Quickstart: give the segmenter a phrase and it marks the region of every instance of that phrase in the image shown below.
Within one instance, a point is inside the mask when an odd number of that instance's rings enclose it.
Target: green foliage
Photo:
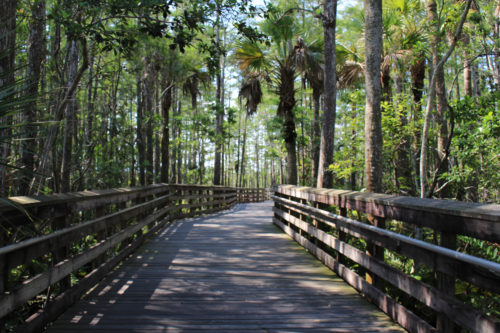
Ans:
[[[443,175],[443,179],[450,181],[458,200],[470,199],[489,200],[498,201],[499,195],[497,186],[500,182],[500,166],[498,162],[498,158],[500,151],[500,116],[498,108],[498,101],[500,97],[499,92],[490,92],[476,99],[468,97],[458,101],[453,101],[452,105],[455,115],[455,129],[451,155],[455,157],[455,161],[449,173]]]

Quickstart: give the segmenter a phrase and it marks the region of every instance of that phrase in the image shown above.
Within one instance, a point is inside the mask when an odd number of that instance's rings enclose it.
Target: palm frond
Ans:
[[[264,70],[267,66],[267,61],[265,55],[263,51],[257,43],[248,40],[244,40],[239,43],[235,53],[235,57],[238,64],[240,70],[252,72],[253,71],[260,72]]]
[[[257,111],[257,106],[261,103],[263,94],[260,81],[263,77],[257,73],[249,73],[245,78],[239,91],[239,99],[244,98],[246,101],[246,110],[248,115],[251,115]]]
[[[338,89],[344,89],[353,86],[358,82],[364,77],[364,64],[362,63],[348,60],[341,66],[337,76],[338,78]]]

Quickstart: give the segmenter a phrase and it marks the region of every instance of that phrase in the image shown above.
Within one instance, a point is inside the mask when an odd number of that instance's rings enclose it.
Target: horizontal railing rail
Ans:
[[[238,200],[241,202],[259,202],[261,201],[270,200],[270,189],[268,188],[238,188],[237,191],[238,196]]]
[[[475,332],[500,332],[500,322],[495,315],[489,315],[455,295],[455,285],[461,284],[481,289],[494,301],[500,292],[500,264],[496,261],[489,260],[466,253],[457,251],[457,234],[499,245],[500,239],[500,205],[466,203],[441,200],[423,199],[349,191],[317,189],[285,185],[274,187],[274,222],[293,238],[410,332],[454,331],[456,326]],[[432,281],[419,278],[415,272],[408,272],[387,258],[397,258],[398,262],[413,262],[413,270],[431,271]],[[413,238],[417,227],[432,235],[430,241]],[[394,296],[403,294],[411,301],[398,302]],[[430,309],[436,315],[420,315],[423,307]],[[401,229],[401,222],[408,227],[397,233],[395,226]],[[415,303],[420,304],[412,308]]]
[[[143,187],[90,191],[29,197],[13,197],[0,200],[0,325],[7,325],[10,329],[14,327],[20,332],[40,331],[47,323],[53,320],[101,279],[121,261],[129,255],[149,237],[161,230],[164,225],[172,220],[212,213],[229,208],[239,202],[257,201],[266,198],[262,189],[250,190],[218,186],[156,184]]]

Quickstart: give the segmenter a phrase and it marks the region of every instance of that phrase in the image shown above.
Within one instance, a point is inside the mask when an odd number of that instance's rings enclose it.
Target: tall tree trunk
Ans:
[[[68,104],[74,101],[74,94],[83,75],[88,66],[89,62],[88,56],[87,43],[85,39],[80,39],[79,42],[81,44],[83,60],[81,66],[77,72],[74,80],[68,85],[67,89],[60,90],[52,96],[55,101],[51,107],[54,110],[53,119],[56,124],[50,126],[47,133],[42,152],[40,155],[40,162],[37,169],[36,175],[31,184],[30,194],[39,193],[44,185],[44,177],[48,177],[48,170],[52,165],[53,178],[52,176],[53,189],[57,192],[61,191],[60,184],[60,166],[57,159],[56,149],[56,140],[58,136],[59,128],[59,123],[64,117]],[[58,63],[60,60],[58,56],[60,47],[60,26],[56,24],[55,34],[54,34],[51,45],[52,53],[52,58],[51,65],[59,74],[56,78],[57,83],[63,81],[63,74]],[[68,63],[66,67],[69,67],[69,58]]]
[[[237,187],[239,186],[239,182],[241,161],[240,157],[241,145],[241,117],[242,113],[240,110],[238,120],[238,127],[237,146],[237,155],[235,168],[236,172],[236,179],[235,186]]]
[[[132,132],[130,138],[131,136],[131,142],[129,142],[130,157],[129,157],[131,161],[130,174],[130,186],[132,187],[136,186],[136,156],[135,149],[136,135]],[[131,105],[130,112],[130,117],[129,119],[130,123],[133,123],[134,115],[133,110],[133,106],[132,108],[133,103],[131,100],[129,103],[130,107]]]
[[[416,189],[413,180],[411,171],[412,167],[410,161],[410,138],[406,131],[403,131],[399,138],[399,142],[396,148],[396,168],[395,172],[396,176],[396,185],[399,191],[399,192],[406,193],[412,196],[416,195]],[[394,99],[395,109],[399,111],[399,105],[403,91],[403,79],[400,75],[396,75],[394,82],[395,86],[396,95]],[[399,124],[401,128],[405,128],[408,124],[407,116],[402,112],[399,117]]]
[[[183,153],[182,144],[182,133],[181,124],[180,122],[177,126],[177,136],[179,139],[177,150],[177,176],[176,174],[177,183],[181,184],[183,183],[182,172],[182,160],[183,156],[182,151]],[[179,99],[177,102],[177,109],[176,114],[178,119],[179,119],[181,115],[182,105],[181,101]]]
[[[333,173],[327,169],[333,162],[334,141],[335,131],[336,105],[336,55],[335,36],[336,24],[337,0],[326,0],[324,3],[324,15],[323,19],[324,35],[325,78],[324,81],[324,93],[325,99],[322,125],[317,185],[318,188],[333,188]]]
[[[242,151],[240,165],[240,180],[239,187],[244,187],[244,183],[245,161],[246,141],[247,137],[247,121],[248,115],[249,114],[245,113],[244,125],[243,132]]]
[[[422,134],[422,139],[420,155],[420,185],[421,197],[427,197],[426,188],[427,176],[426,172],[427,164],[428,142],[428,135],[434,102],[436,95],[438,73],[444,65],[453,51],[461,34],[463,25],[472,2],[472,0],[468,0],[460,21],[455,32],[452,42],[446,54],[444,55],[433,69],[433,73],[431,77],[428,96],[423,129]],[[437,9],[435,0],[428,0],[427,7],[429,18],[432,24],[436,26],[436,30],[439,29],[439,23],[437,20]],[[437,54],[437,45],[433,43],[433,53]]]
[[[153,158],[154,154],[153,129],[153,125],[154,107],[153,102],[156,73],[154,72],[153,65],[150,63],[151,59],[147,59],[145,64],[146,72],[146,76],[144,82],[144,112],[146,124],[145,128],[146,156],[145,160],[146,166],[146,184],[152,184],[154,181],[154,163]]]
[[[28,49],[28,63],[26,73],[26,85],[27,83],[26,95],[29,100],[24,109],[23,116],[23,122],[22,139],[20,148],[22,172],[21,174],[18,195],[28,195],[31,181],[33,177],[34,165],[34,156],[37,149],[36,137],[37,129],[35,124],[37,111],[38,92],[41,70],[41,66],[43,59],[45,16],[46,9],[45,0],[37,0],[31,7],[31,13],[32,17],[29,26]]]
[[[278,108],[278,114],[284,118],[284,125],[282,131],[283,136],[287,153],[287,183],[290,184],[297,185],[297,166],[296,143],[296,139],[297,135],[296,130],[295,119],[293,111],[296,102],[294,97],[295,91],[294,87],[295,75],[294,67],[290,65],[291,59],[287,59],[284,64],[280,69],[280,79],[281,83],[279,89],[280,102]]]
[[[138,157],[139,169],[139,182],[141,186],[146,185],[146,179],[145,156],[145,149],[144,126],[144,106],[143,85],[143,81],[140,75],[138,75],[137,80],[137,136]]]
[[[156,183],[160,181],[161,154],[160,144],[161,142],[159,131],[155,131],[154,136],[154,182]],[[154,114],[161,119],[162,115],[160,108],[161,107],[160,102],[159,89],[161,89],[161,82],[157,82],[155,89],[155,95]],[[158,73],[156,78],[158,81]]]
[[[464,92],[465,96],[471,96],[473,95],[472,88],[472,76],[471,65],[472,63],[469,58],[470,58],[469,54],[470,53],[465,50],[463,54],[464,60],[463,66],[464,84]],[[462,37],[462,41],[464,45],[465,49],[469,46],[470,42],[470,36],[466,34],[465,33]],[[433,38],[439,38],[439,36],[437,36]],[[437,13],[436,15],[435,14],[437,20]],[[430,15],[429,12],[428,15]]]
[[[169,111],[172,104],[172,88],[170,83],[167,79],[167,73],[163,72],[161,80],[161,90],[162,94],[161,97],[162,119],[162,131],[161,154],[161,166],[160,181],[166,184],[169,180],[169,115]]]
[[[319,119],[320,115],[319,116],[320,110],[320,102],[321,94],[319,90],[313,89],[313,107],[314,111],[313,116],[312,137],[311,141],[312,145],[311,149],[312,157],[312,177],[313,181],[317,180],[318,174],[319,163],[320,145],[321,140],[320,135],[320,123]]]
[[[217,51],[215,60],[217,65],[216,80],[216,109],[215,144],[215,153],[214,170],[213,185],[221,185],[221,164],[222,142],[223,142],[222,135],[224,111],[224,106],[222,102],[222,82],[223,78],[221,74],[221,61],[220,28],[220,8],[217,12],[216,35],[216,47]]]
[[[75,126],[77,109],[76,94],[74,91],[72,95],[68,96],[69,100],[66,108],[65,117],[65,122],[63,138],[63,152],[61,168],[61,192],[71,192],[71,178],[70,180],[72,165],[73,139]],[[70,39],[68,49],[67,82],[68,89],[77,80],[77,74],[79,58],[79,50],[78,41]]]
[[[372,192],[382,192],[382,139],[381,116],[381,105],[380,107],[382,93],[381,80],[381,74],[380,70],[381,66],[382,38],[382,0],[365,0],[365,58],[366,68],[365,73],[366,95],[365,122],[365,162],[366,184],[367,191]]]
[[[383,25],[382,24],[382,0],[364,0],[365,12],[365,76],[366,96],[365,119],[365,160],[366,188],[368,192],[382,192],[382,177],[383,173],[382,164],[382,138],[381,115],[381,100],[382,96],[381,77],[381,62]],[[367,253],[382,261],[384,260],[384,248],[376,246],[372,243],[368,242],[366,247]],[[385,224],[384,220],[368,214],[367,219],[370,224],[380,228],[384,228]],[[381,289],[381,280],[372,274],[366,274],[366,280]]]
[[[256,134],[255,149],[255,153],[256,171],[256,187],[258,188],[260,187],[259,178],[259,156],[259,133],[258,128]]]
[[[15,75],[14,70],[15,66],[16,20],[17,0],[4,0],[0,2],[0,87],[5,95],[7,91],[14,91],[7,88],[15,83]],[[6,166],[10,154],[11,120],[11,116],[0,116],[0,193],[0,197],[8,196],[8,186],[6,177],[7,173]],[[8,97],[12,98],[13,96]]]

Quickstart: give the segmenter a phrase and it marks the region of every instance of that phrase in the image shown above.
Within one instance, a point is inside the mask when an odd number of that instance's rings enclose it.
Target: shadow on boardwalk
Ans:
[[[355,291],[281,232],[271,221],[272,213],[270,201],[264,203],[240,204],[228,211],[203,217],[177,221],[171,224],[155,239],[148,242],[81,301],[71,308],[50,328],[48,332],[174,332],[197,331],[231,332],[239,331],[280,332],[399,332],[403,330],[377,309],[359,296]]]

